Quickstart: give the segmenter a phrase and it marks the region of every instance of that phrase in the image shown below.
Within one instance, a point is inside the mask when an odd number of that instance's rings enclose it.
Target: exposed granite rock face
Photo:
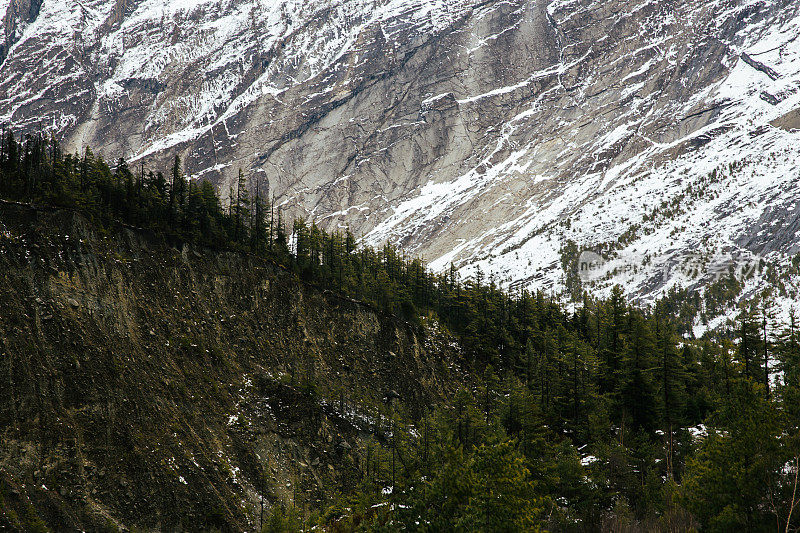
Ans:
[[[690,252],[724,253],[744,242],[767,205],[789,210],[788,188],[799,150],[793,117],[800,107],[800,7],[795,1],[583,0],[356,0],[345,2],[210,0],[184,5],[158,0],[45,3],[0,69],[0,115],[22,128],[44,124],[60,134],[70,147],[99,146],[107,157],[134,156],[164,167],[175,152],[184,156],[188,173],[213,179],[226,192],[239,167],[265,184],[291,214],[308,216],[329,229],[346,224],[373,244],[389,238],[426,257],[438,269],[454,262],[467,275],[482,269],[504,283],[561,291],[565,283],[560,252],[568,242],[613,252],[634,266],[608,278],[625,283],[632,294],[647,299],[676,284],[696,283],[662,272]],[[709,176],[735,167],[740,175],[709,182]],[[695,190],[710,188],[708,195],[684,202]],[[597,279],[592,286],[601,293],[611,282]],[[680,211],[660,209],[663,202],[680,204]],[[756,211],[743,213],[734,206],[752,204]]]
[[[5,15],[2,20],[2,28],[3,32],[0,42],[0,63],[3,62],[9,50],[19,37],[21,32],[20,26],[34,21],[38,15],[43,0],[10,0],[5,7],[6,11]]]

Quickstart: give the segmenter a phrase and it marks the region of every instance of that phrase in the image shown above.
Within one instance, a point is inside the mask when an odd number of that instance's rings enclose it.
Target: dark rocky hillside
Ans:
[[[266,508],[294,503],[306,511],[323,506],[336,490],[355,487],[362,475],[366,442],[385,439],[386,394],[395,391],[401,396],[394,408],[412,416],[454,390],[460,378],[455,343],[429,331],[425,341],[405,322],[300,282],[277,265],[245,254],[197,248],[127,227],[101,234],[76,212],[0,202],[0,530],[82,530],[121,529],[254,530],[258,521],[262,496]]]

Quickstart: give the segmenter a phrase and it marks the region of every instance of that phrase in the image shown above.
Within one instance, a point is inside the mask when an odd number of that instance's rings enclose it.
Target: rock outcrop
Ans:
[[[607,262],[601,274],[583,285],[601,293],[622,282],[631,296],[647,301],[676,285],[704,288],[714,281],[714,264],[739,253],[758,255],[778,268],[799,249],[797,236],[780,249],[739,245],[764,241],[753,233],[767,208],[791,212],[800,144],[791,119],[800,107],[800,6],[791,0],[697,2],[693,0],[511,0],[203,1],[186,4],[154,0],[119,2],[45,2],[28,24],[9,8],[3,23],[20,27],[0,71],[0,116],[18,128],[48,127],[74,149],[98,145],[109,159],[126,155],[163,168],[176,152],[184,156],[188,173],[214,180],[225,193],[240,167],[288,210],[330,228],[348,225],[368,242],[397,241],[441,270],[453,263],[467,276],[480,270],[506,285],[565,291],[568,244],[602,253]],[[696,279],[683,276],[677,266],[696,261],[699,253],[707,265]]]
[[[349,491],[362,479],[368,442],[386,442],[388,430],[386,395],[394,391],[398,408],[417,415],[456,390],[462,380],[459,355],[450,338],[432,330],[423,343],[410,325],[355,302],[306,286],[274,264],[241,254],[194,248],[127,227],[101,237],[85,219],[73,213],[0,202],[0,406],[0,530],[34,531],[39,524],[57,530],[256,530],[262,498],[267,512],[276,505],[318,510],[338,490]]]

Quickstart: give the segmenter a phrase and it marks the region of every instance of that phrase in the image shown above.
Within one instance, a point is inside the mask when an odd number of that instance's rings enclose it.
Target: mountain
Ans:
[[[463,274],[489,276],[505,287],[541,288],[567,297],[587,288],[604,296],[619,282],[631,298],[645,304],[679,286],[695,291],[695,333],[724,321],[737,301],[765,297],[784,314],[798,296],[797,265],[790,260],[800,249],[797,194],[800,106],[800,5],[791,0],[554,0],[547,2],[515,0],[358,0],[346,1],[258,0],[6,1],[0,3],[5,34],[0,56],[0,119],[22,130],[47,128],[72,150],[96,145],[107,158],[127,157],[155,169],[180,153],[189,174],[214,181],[225,195],[241,167],[254,187],[267,188],[288,213],[312,219],[327,229],[348,226],[367,243],[397,242],[441,271],[453,263]]]

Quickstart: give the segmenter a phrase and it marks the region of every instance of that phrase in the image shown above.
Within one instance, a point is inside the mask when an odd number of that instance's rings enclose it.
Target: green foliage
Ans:
[[[88,149],[82,154],[63,154],[55,142],[35,135],[19,141],[7,131],[0,139],[0,198],[77,209],[106,231],[121,223],[146,228],[166,238],[254,253],[285,268],[301,281],[402,318],[422,336],[428,321],[437,322],[456,338],[467,380],[463,388],[436,409],[413,417],[399,408],[382,412],[390,427],[377,432],[359,457],[360,483],[326,512],[322,524],[337,531],[369,530],[492,531],[627,529],[686,529],[698,520],[707,530],[764,529],[763,524],[797,525],[800,512],[789,518],[796,493],[787,464],[800,460],[800,349],[794,320],[769,340],[766,318],[744,310],[730,335],[697,342],[684,340],[702,306],[714,312],[741,289],[732,277],[713,286],[704,298],[677,288],[651,309],[636,309],[627,303],[621,288],[615,287],[608,301],[586,297],[571,313],[544,293],[508,293],[483,276],[461,281],[453,267],[446,273],[431,273],[422,261],[387,243],[380,248],[358,246],[350,231],[329,233],[302,219],[292,220],[289,233],[282,212],[266,198],[260,175],[251,189],[242,170],[224,208],[212,183],[186,179],[177,156],[166,175],[129,167],[122,159],[112,168]],[[299,386],[312,402],[327,392],[317,386],[313,359],[291,368],[290,386]],[[297,511],[275,507],[264,531],[296,531],[303,526]],[[576,299],[582,290],[571,262],[578,248],[568,242],[561,257]],[[182,358],[205,357],[205,348],[184,337],[177,338]],[[208,356],[213,364],[227,364],[215,346],[209,346]],[[769,383],[770,363],[784,374],[783,383]],[[709,436],[695,438],[690,430],[705,421]],[[654,216],[667,216],[680,206],[665,203]],[[211,513],[208,524],[224,524],[221,512]]]
[[[498,532],[535,531],[541,523],[544,510],[543,499],[537,495],[536,487],[524,458],[517,450],[514,442],[507,440],[482,444],[468,451],[461,447],[446,451],[445,466],[424,483],[410,507],[410,514],[416,517],[413,523],[419,522],[421,531],[475,531]]]
[[[733,388],[730,398],[710,420],[707,437],[702,440],[698,454],[689,460],[682,490],[687,506],[701,521],[709,531],[731,531],[740,528],[747,531],[773,531],[775,523],[774,509],[775,497],[781,484],[781,467],[791,458],[782,439],[783,427],[781,414],[773,403],[765,400],[761,387],[745,380],[738,380]]]
[[[260,533],[294,533],[301,530],[303,522],[297,509],[293,507],[286,509],[279,505],[275,505],[272,509]]]

